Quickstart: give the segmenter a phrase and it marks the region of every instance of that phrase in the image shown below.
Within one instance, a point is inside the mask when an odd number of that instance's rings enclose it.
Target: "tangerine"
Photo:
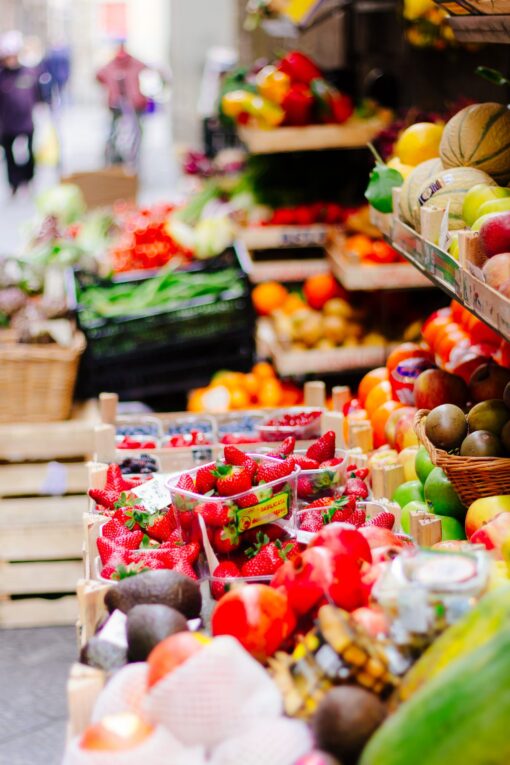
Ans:
[[[374,386],[368,395],[365,404],[365,409],[370,419],[377,408],[382,404],[393,399],[391,385],[389,381],[385,380]]]
[[[260,380],[271,378],[275,378],[275,372],[273,366],[267,362],[263,361],[257,363],[253,366],[251,371],[259,381]]]
[[[251,372],[244,375],[243,385],[245,390],[251,398],[256,399],[260,383],[260,381],[254,373]]]
[[[303,308],[306,308],[306,303],[298,293],[290,293],[282,305],[281,309],[285,314],[290,315]]]
[[[230,408],[237,410],[241,409],[245,409],[250,406],[251,400],[250,395],[244,388],[240,387],[230,389]]]
[[[442,330],[451,325],[452,321],[451,316],[439,315],[427,321],[422,328],[422,336],[429,346],[433,348],[439,334]]]
[[[371,421],[373,429],[374,447],[376,449],[387,443],[385,432],[386,423],[392,413],[405,405],[400,402],[391,400],[383,403],[374,411],[371,417]]]
[[[449,361],[453,349],[461,345],[469,346],[470,342],[468,334],[463,330],[459,328],[455,328],[459,325],[454,325],[454,328],[446,330],[445,332],[441,334],[435,347],[435,354],[444,362]]]
[[[308,303],[314,310],[321,310],[327,301],[336,297],[345,297],[346,293],[340,286],[331,273],[325,273],[321,274],[317,274],[307,278],[303,287],[303,292]]]
[[[252,301],[256,311],[260,315],[268,315],[283,305],[288,296],[288,292],[286,288],[278,282],[271,281],[257,285],[252,292]]]
[[[373,246],[373,242],[371,238],[364,234],[356,234],[348,237],[345,241],[345,247],[346,251],[356,254],[358,257],[362,259],[372,254]]]
[[[258,400],[261,405],[265,407],[275,407],[279,405],[281,401],[283,393],[282,386],[279,380],[275,378],[263,380],[260,386],[258,396]]]
[[[357,398],[361,405],[364,405],[366,399],[372,388],[380,382],[389,379],[388,371],[386,367],[378,367],[366,373],[359,384]]]
[[[403,361],[409,358],[418,357],[427,358],[433,361],[431,354],[419,344],[410,342],[407,342],[400,345],[391,352],[388,357],[386,363],[386,367],[388,371],[389,377],[395,368]]]

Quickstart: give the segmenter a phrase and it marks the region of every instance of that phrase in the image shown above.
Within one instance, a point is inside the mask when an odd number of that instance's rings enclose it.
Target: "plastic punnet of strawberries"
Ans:
[[[97,540],[97,546],[102,568],[98,571],[102,578],[116,580],[135,575],[146,570],[166,568],[173,569],[194,579],[198,579],[194,566],[199,556],[200,546],[195,540],[184,542],[172,505],[156,513],[148,512],[131,490],[140,484],[140,480],[124,478],[118,465],[113,464],[108,467],[105,487],[101,489],[91,489],[88,494],[108,520],[102,525],[100,535]]]

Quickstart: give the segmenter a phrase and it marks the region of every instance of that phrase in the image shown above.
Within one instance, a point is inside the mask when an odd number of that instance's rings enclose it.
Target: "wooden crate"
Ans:
[[[24,627],[75,624],[78,608],[75,593],[77,580],[83,576],[83,550],[82,515],[87,508],[88,462],[94,449],[94,427],[99,415],[97,406],[88,406],[77,410],[75,419],[61,423],[10,425],[0,426],[0,572],[0,627]]]

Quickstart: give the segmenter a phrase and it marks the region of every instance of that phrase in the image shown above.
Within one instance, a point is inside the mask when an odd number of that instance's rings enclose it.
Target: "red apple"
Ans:
[[[414,423],[415,409],[412,413],[408,413],[399,418],[396,426],[394,444],[395,449],[400,452],[409,447],[419,445],[418,439],[414,430]]]
[[[202,650],[205,644],[209,643],[209,639],[199,633],[185,632],[181,632],[170,636],[163,640],[153,649],[148,658],[148,687],[151,687],[186,661],[192,656]]]
[[[501,253],[487,260],[482,269],[485,279],[487,284],[497,290],[506,282],[510,279],[510,252]]]
[[[480,242],[485,253],[489,258],[497,254],[510,251],[510,211],[495,215],[484,222],[481,227],[479,232]]]
[[[482,365],[475,370],[470,379],[469,384],[470,399],[476,403],[492,399],[502,399],[505,387],[510,381],[510,369],[505,368],[493,363],[488,363]]]
[[[347,554],[353,557],[358,563],[365,562],[371,563],[371,555],[369,546],[360,532],[353,525],[346,523],[333,523],[325,526],[313,539],[310,544],[310,548],[323,546],[329,549],[334,555],[343,554]]]
[[[481,544],[485,546],[487,550],[491,550],[494,556],[499,559],[503,559],[502,548],[504,542],[510,539],[510,513],[504,511],[492,519],[473,534],[470,539],[471,544]]]
[[[502,513],[510,513],[510,495],[496,495],[494,496],[481,498],[472,503],[469,508],[466,516],[465,523],[466,536],[471,540],[473,534],[494,518]]]
[[[124,712],[104,717],[101,721],[86,728],[79,742],[79,747],[86,750],[115,751],[124,751],[132,749],[144,742],[153,732],[154,728],[137,715],[129,712]]]
[[[440,369],[431,369],[423,372],[415,382],[414,391],[415,404],[418,409],[427,409],[431,410],[440,405],[447,403],[454,404],[463,409],[465,408],[469,397],[469,392],[466,384],[462,378]]]
[[[497,347],[484,343],[469,346],[468,348],[463,347],[455,348],[451,354],[448,366],[448,371],[460,377],[468,384],[472,374],[481,365],[490,362],[497,351]]]
[[[395,444],[396,430],[400,419],[410,414],[414,417],[416,410],[414,407],[403,407],[396,410],[390,414],[385,426],[385,437],[387,442],[390,447],[394,448]]]

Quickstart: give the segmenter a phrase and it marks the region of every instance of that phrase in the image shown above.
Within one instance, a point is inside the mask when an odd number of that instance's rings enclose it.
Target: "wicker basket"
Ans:
[[[64,420],[70,416],[74,389],[80,357],[85,348],[85,339],[82,333],[76,333],[71,346],[67,348],[54,344],[42,345],[15,343],[0,344],[0,422],[43,422]]]
[[[415,417],[414,428],[419,440],[425,447],[434,465],[443,469],[464,504],[468,506],[477,499],[488,496],[510,494],[510,458],[463,457],[450,454],[444,450],[436,448],[427,437],[425,431],[425,420],[429,410],[417,410]]]

